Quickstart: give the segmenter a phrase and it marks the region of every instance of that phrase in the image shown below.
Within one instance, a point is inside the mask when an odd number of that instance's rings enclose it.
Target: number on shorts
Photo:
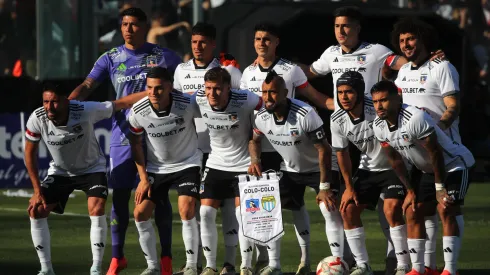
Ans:
[[[205,168],[204,171],[203,176],[202,174],[201,182],[204,182],[206,177],[209,170],[209,168]]]

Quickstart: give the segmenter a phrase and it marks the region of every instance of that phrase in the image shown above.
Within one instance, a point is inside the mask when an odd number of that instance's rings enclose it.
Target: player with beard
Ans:
[[[288,91],[284,79],[272,70],[268,74],[262,86],[262,98],[265,106],[255,115],[254,135],[249,144],[250,157],[252,161],[248,173],[260,177],[262,169],[260,157],[261,151],[261,140],[265,136],[282,158],[280,169],[283,173],[280,183],[281,205],[288,205],[288,209],[301,209],[304,205],[304,195],[306,186],[312,186],[319,183],[318,189],[317,202],[323,204],[328,211],[335,211],[335,197],[339,186],[330,186],[329,182],[331,154],[331,148],[327,141],[323,127],[323,122],[314,109],[306,103],[296,99],[288,98]],[[280,255],[280,240],[268,244],[269,265],[259,271],[259,275],[271,275],[281,274]]]
[[[140,8],[130,8],[123,11],[121,15],[121,30],[125,44],[112,49],[105,53],[96,61],[92,70],[83,83],[78,86],[70,95],[69,99],[85,100],[97,87],[101,83],[109,77],[116,92],[116,98],[145,90],[146,82],[146,75],[151,68],[157,66],[166,68],[173,72],[181,60],[174,52],[150,43],[146,43],[147,19],[146,15]],[[126,233],[129,223],[129,202],[132,190],[137,182],[137,169],[131,155],[131,151],[128,138],[129,132],[129,124],[127,120],[128,110],[123,110],[113,115],[112,132],[110,146],[110,168],[109,185],[113,188],[111,220],[112,252],[112,260],[107,275],[116,275],[128,265],[123,251]],[[155,220],[159,234],[161,246],[161,267],[162,275],[172,275],[171,253],[172,237],[172,209],[169,200],[158,202],[155,212]]]
[[[430,50],[434,49],[437,43],[437,34],[431,25],[414,18],[405,18],[395,24],[392,34],[392,44],[410,61],[401,68],[395,81],[396,85],[401,89],[404,103],[422,108],[429,113],[439,126],[454,142],[462,143],[459,131],[460,94],[459,87],[459,74],[453,65],[448,60],[434,59],[430,60]],[[436,245],[438,224],[435,207],[433,213],[428,213],[425,222],[427,237],[425,253],[425,263],[428,268],[429,275],[438,274],[436,267]],[[456,217],[459,224],[464,224],[463,215]]]
[[[204,87],[204,75],[210,69],[218,67],[223,67],[231,74],[231,88],[235,89],[239,89],[240,80],[242,75],[239,69],[231,65],[223,66],[219,60],[215,58],[213,52],[216,47],[216,28],[212,24],[200,22],[192,27],[191,43],[191,47],[194,58],[177,66],[174,77],[174,88],[184,93],[192,94]],[[235,270],[236,248],[238,244],[238,223],[235,218],[235,203],[234,198],[224,200],[221,209],[223,219],[229,221],[224,223],[222,228],[223,232],[225,248],[225,260],[220,274],[235,274]],[[195,121],[198,138],[198,147],[203,153],[203,170],[211,148],[210,143],[209,132],[202,118],[196,118]],[[202,270],[201,262],[202,260],[202,249],[198,250],[198,271]],[[196,213],[199,214],[199,204]],[[225,55],[222,59],[226,60]]]
[[[67,99],[66,95],[55,86],[47,83],[42,91],[43,106],[35,110],[29,118],[26,127],[25,162],[28,173],[33,186],[34,193],[29,202],[28,211],[30,218],[32,240],[41,264],[41,270],[37,275],[54,275],[51,259],[50,244],[50,236],[47,218],[51,212],[62,214],[71,193],[75,190],[83,190],[87,196],[88,210],[91,222],[90,233],[90,240],[93,258],[93,263],[90,271],[90,275],[102,275],[102,262],[107,232],[107,222],[105,214],[105,204],[108,193],[106,171],[106,159],[99,145],[94,132],[94,124],[99,121],[110,117],[116,112],[122,109],[127,109],[144,96],[143,92],[124,97],[112,102],[81,102]],[[52,158],[48,172],[48,176],[41,182],[39,175],[37,159],[39,147],[39,142],[42,138]]]
[[[443,225],[443,243],[445,267],[441,275],[457,275],[457,263],[461,246],[461,238],[464,228],[457,217],[462,215],[461,208],[471,179],[470,170],[475,163],[474,157],[468,149],[463,145],[453,141],[439,128],[430,114],[414,106],[403,104],[396,85],[387,81],[380,81],[371,90],[373,103],[378,117],[375,121],[373,126],[376,137],[381,143],[390,160],[394,170],[405,185],[410,184],[415,189],[416,204],[414,209],[410,208],[405,212],[408,232],[408,246],[412,263],[412,270],[409,275],[428,274],[424,265],[424,254],[426,237],[424,217],[433,207],[433,201],[438,200],[437,209]],[[421,177],[409,177],[402,157],[406,158],[413,165],[422,172]]]

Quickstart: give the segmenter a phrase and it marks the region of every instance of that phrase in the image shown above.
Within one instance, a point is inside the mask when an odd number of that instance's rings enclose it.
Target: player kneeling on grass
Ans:
[[[332,186],[327,182],[330,178],[331,160],[331,149],[324,132],[322,120],[311,106],[299,100],[287,98],[288,91],[283,78],[279,76],[274,71],[270,71],[267,76],[262,86],[262,97],[264,105],[255,116],[254,123],[254,135],[249,144],[249,150],[252,161],[248,171],[252,175],[261,176],[261,163],[260,159],[261,139],[265,136],[283,159],[280,168],[284,176],[280,179],[281,203],[285,209],[299,209],[304,206],[304,195],[306,186],[317,187],[320,182],[317,203],[323,203],[328,211],[335,211],[335,196],[338,192],[338,186]],[[274,275],[281,274],[280,257],[280,239],[268,244],[269,264],[260,271],[260,275]]]
[[[47,220],[48,215],[51,211],[62,214],[70,194],[75,190],[83,190],[88,198],[88,209],[91,221],[90,239],[93,257],[93,264],[90,271],[90,275],[102,275],[101,266],[106,239],[107,227],[105,212],[105,204],[108,193],[107,187],[106,164],[106,159],[98,143],[94,133],[94,124],[99,121],[110,117],[119,110],[130,108],[132,104],[142,98],[143,94],[137,93],[112,102],[81,102],[70,99],[53,85],[47,83],[43,90],[43,106],[35,110],[27,122],[25,153],[25,163],[35,192],[29,202],[28,212],[30,217],[32,239],[41,263],[41,270],[38,275],[54,275],[51,263],[50,242],[50,235]],[[40,139],[44,141],[53,159],[50,164],[47,176],[42,183],[39,178],[37,159]]]
[[[166,68],[156,67],[150,70],[147,75],[147,96],[134,105],[129,116],[130,130],[132,134],[130,140],[132,152],[141,180],[135,192],[135,200],[136,206],[134,210],[135,223],[139,233],[139,241],[149,267],[140,275],[159,275],[160,271],[157,254],[155,233],[150,218],[159,200],[168,200],[168,192],[172,184],[177,184],[179,212],[182,220],[182,233],[187,258],[184,275],[197,275],[197,253],[199,240],[198,225],[195,216],[196,201],[199,197],[200,169],[202,154],[197,148],[197,136],[193,121],[197,110],[191,101],[191,96],[173,89],[172,77]],[[143,135],[144,133],[147,149],[147,162],[145,162],[145,153],[143,147]]]
[[[410,260],[408,253],[406,228],[402,210],[402,206],[406,191],[404,184],[400,181],[391,166],[388,158],[383,154],[381,146],[374,136],[373,125],[376,115],[372,100],[364,96],[365,83],[361,73],[350,71],[341,75],[337,80],[337,99],[340,109],[331,115],[332,146],[337,155],[338,163],[346,185],[346,189],[343,194],[340,206],[340,211],[343,217],[345,234],[352,252],[356,260],[356,267],[351,271],[351,275],[372,274],[365,242],[365,234],[361,219],[361,212],[365,209],[375,210],[381,192],[385,195],[383,211],[390,226],[390,233],[395,249],[398,265],[393,274],[398,275],[403,275],[409,271]],[[352,173],[352,165],[348,147],[350,141],[361,151],[360,165],[354,177]],[[413,191],[409,190],[409,197],[413,198]]]
[[[429,211],[434,200],[438,201],[437,209],[443,225],[443,241],[445,268],[441,275],[456,275],[456,266],[461,246],[461,238],[463,234],[464,223],[460,205],[462,205],[470,182],[470,169],[475,163],[474,157],[466,147],[450,139],[437,125],[430,115],[422,110],[403,103],[394,83],[386,81],[381,81],[372,87],[371,91],[373,103],[378,117],[374,122],[373,128],[376,137],[381,143],[389,158],[395,172],[408,189],[412,189],[416,199],[412,203],[407,195],[404,205],[409,202],[412,206],[405,210],[408,232],[408,246],[412,263],[412,271],[407,274],[414,275],[427,274],[424,264],[424,255],[426,239],[424,216]],[[402,156],[410,161],[418,170],[422,171],[421,177],[414,177],[410,180]]]

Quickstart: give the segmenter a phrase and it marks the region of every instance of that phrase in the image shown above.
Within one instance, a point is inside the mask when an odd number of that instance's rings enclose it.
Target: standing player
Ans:
[[[241,81],[240,88],[249,90],[262,97],[261,89],[264,81],[268,73],[272,70],[281,75],[285,82],[288,91],[287,98],[295,98],[297,93],[316,103],[318,107],[333,110],[334,107],[332,99],[318,92],[314,87],[309,84],[305,75],[300,67],[285,59],[281,58],[276,55],[276,49],[279,44],[279,31],[278,27],[270,23],[260,23],[255,26],[254,41],[254,46],[258,56],[256,62],[245,69]],[[306,274],[311,272],[309,258],[309,247],[310,239],[309,216],[305,207],[298,210],[293,210],[293,215],[296,234],[301,248],[301,262],[296,274]],[[261,158],[264,171],[271,169],[277,171],[280,169],[281,157],[267,140],[262,141]],[[267,251],[265,246],[257,245],[258,258],[254,269],[254,273],[267,265]],[[242,251],[242,257],[251,257],[253,251]]]
[[[132,109],[129,117],[130,129],[133,135],[131,142],[132,153],[141,179],[135,194],[135,200],[136,206],[134,212],[135,219],[139,234],[139,240],[149,267],[141,274],[152,275],[160,275],[158,260],[155,247],[156,239],[153,227],[150,219],[157,202],[161,200],[167,200],[169,190],[172,184],[176,184],[178,193],[178,207],[182,222],[182,233],[187,259],[184,275],[197,275],[198,226],[195,217],[195,207],[199,194],[200,169],[202,154],[197,148],[197,137],[193,120],[196,108],[192,105],[190,95],[180,93],[172,88],[172,77],[166,69],[159,67],[155,67],[148,72],[146,80],[147,84],[148,96],[136,103]],[[148,160],[145,164],[145,155],[142,134],[145,133]]]
[[[323,122],[312,107],[301,101],[287,98],[288,91],[284,79],[271,70],[262,85],[262,98],[265,106],[256,114],[254,121],[254,136],[249,145],[250,156],[252,160],[249,170],[250,174],[261,176],[261,161],[260,157],[261,139],[265,136],[283,159],[280,169],[284,172],[280,181],[281,191],[281,204],[293,203],[296,209],[304,207],[304,197],[305,187],[319,184],[319,192],[317,198],[318,203],[322,202],[329,211],[335,209],[335,195],[338,191],[338,186],[330,186],[329,180],[331,155],[331,148],[327,141],[323,128]],[[281,274],[280,257],[280,240],[269,244],[269,264],[260,271],[260,275]]]
[[[204,253],[207,263],[201,275],[216,275],[217,236],[216,223],[216,213],[223,200],[235,198],[236,216],[240,217],[238,180],[237,175],[246,173],[248,167],[250,163],[250,157],[247,150],[247,146],[252,129],[251,120],[255,110],[259,109],[262,105],[261,99],[250,91],[234,90],[230,89],[231,76],[226,70],[220,67],[216,67],[208,70],[204,76],[205,85],[204,90],[200,90],[194,94],[194,99],[197,103],[204,123],[209,130],[211,150],[203,174],[200,192],[201,200],[200,214],[201,218],[201,236]],[[223,217],[223,224],[232,222]],[[240,246],[241,250],[246,249]]]
[[[184,93],[192,94],[198,90],[204,88],[204,75],[210,69],[221,66],[220,61],[214,57],[213,52],[216,46],[216,28],[211,24],[199,22],[192,28],[191,43],[191,47],[194,58],[177,66],[174,77],[174,88]],[[225,249],[225,258],[223,268],[219,274],[235,274],[236,247],[238,244],[238,223],[235,218],[235,203],[234,198],[224,200],[221,208],[223,219],[228,221],[222,227],[224,237]],[[198,138],[198,147],[204,154],[203,163],[202,167],[205,168],[205,162],[211,149],[210,144],[209,132],[202,118],[196,118],[195,121]],[[225,66],[226,70],[231,74],[231,89],[238,89],[240,83],[241,71],[233,66]],[[202,269],[201,265],[202,249],[199,249],[198,262],[198,270]]]
[[[407,159],[423,173],[420,180],[413,183],[417,204],[406,211],[408,234],[408,246],[412,263],[412,271],[408,274],[415,275],[427,273],[424,266],[425,234],[424,215],[433,208],[430,202],[436,198],[438,203],[437,208],[441,220],[443,224],[443,241],[445,268],[441,275],[455,275],[457,271],[456,267],[461,245],[461,238],[464,228],[461,220],[455,217],[462,215],[461,208],[470,181],[469,176],[469,168],[473,166],[475,161],[470,151],[461,144],[453,141],[440,129],[429,114],[413,106],[402,104],[401,98],[393,82],[383,81],[372,87],[372,98],[378,117],[374,123],[374,132],[391,161],[394,170],[405,184],[409,184],[409,177],[402,156]]]
[[[394,246],[398,264],[396,271],[389,274],[402,275],[410,271],[409,267],[410,261],[408,254],[406,228],[402,208],[403,201],[407,192],[407,202],[413,198],[413,189],[406,190],[392,169],[388,159],[383,153],[379,143],[374,136],[373,125],[376,115],[371,99],[364,96],[365,84],[361,74],[351,70],[341,75],[337,80],[337,98],[340,109],[332,114],[331,118],[332,146],[337,155],[339,166],[346,185],[346,189],[343,194],[340,206],[340,211],[343,217],[345,233],[350,248],[356,260],[356,268],[350,274],[373,274],[368,264],[368,255],[365,243],[365,234],[360,215],[365,208],[372,210],[376,208],[380,194],[385,193],[383,212],[390,226],[390,233]],[[360,165],[353,178],[351,157],[348,150],[349,141],[361,151]]]
[[[449,61],[437,59],[430,60],[430,50],[436,46],[437,40],[437,34],[431,26],[419,20],[413,19],[404,19],[395,24],[392,36],[392,44],[410,61],[401,68],[395,81],[396,85],[402,89],[403,103],[422,108],[430,114],[440,128],[455,142],[461,143],[461,138],[459,132],[460,93],[459,88],[459,73]],[[436,246],[438,223],[434,207],[434,213],[428,213],[425,222],[427,237],[425,256],[425,263],[430,274],[437,274],[436,267]],[[463,216],[456,216],[459,221],[463,224]]]
[[[101,267],[107,232],[107,223],[105,213],[105,203],[107,195],[106,159],[98,144],[94,131],[94,124],[98,121],[111,117],[114,112],[126,108],[130,108],[132,104],[142,98],[143,94],[136,94],[111,102],[81,102],[68,100],[66,96],[53,85],[45,85],[43,93],[43,106],[35,110],[30,117],[27,123],[25,153],[25,164],[34,189],[34,193],[29,202],[28,212],[30,217],[32,240],[41,264],[39,275],[54,275],[51,259],[50,244],[50,236],[47,218],[51,211],[62,215],[70,194],[76,189],[86,192],[89,215],[91,221],[90,238],[93,259],[93,263],[90,271],[90,275],[102,275]],[[40,139],[43,139],[53,159],[48,170],[48,175],[41,183],[39,176],[37,159]]]
[[[115,89],[117,98],[136,92],[144,91],[146,83],[146,75],[150,68],[158,66],[168,68],[172,73],[181,60],[175,53],[156,45],[145,42],[145,37],[147,25],[147,18],[144,12],[138,8],[128,8],[121,13],[122,18],[121,29],[125,44],[104,53],[96,62],[92,70],[83,83],[72,92],[70,99],[84,100],[100,83],[109,77]],[[116,275],[128,265],[123,252],[126,231],[129,223],[129,201],[131,192],[135,185],[137,170],[132,158],[128,139],[129,127],[126,117],[129,110],[115,114],[113,118],[110,154],[111,171],[109,181],[110,185],[113,189],[113,203],[111,215],[112,250],[112,261],[107,275]],[[160,237],[160,242],[162,246],[161,255],[161,269],[163,275],[168,275],[172,274],[171,257],[171,225],[172,209],[169,201],[163,201],[157,204],[155,217]]]

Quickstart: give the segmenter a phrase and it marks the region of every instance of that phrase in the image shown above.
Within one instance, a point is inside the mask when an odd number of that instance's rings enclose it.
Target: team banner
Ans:
[[[280,238],[284,235],[279,187],[279,176],[275,173],[262,173],[262,178],[246,175],[239,175],[240,203],[240,208],[242,229],[246,238],[255,243],[265,245]]]
[[[0,188],[32,188],[24,161],[24,154],[22,137],[24,134],[21,129],[21,113],[11,114],[0,114]],[[111,119],[107,119],[97,122],[94,128],[97,139],[108,160],[109,156],[111,130]],[[46,177],[51,157],[43,141],[41,141],[39,146],[38,165],[39,173],[41,180]],[[24,127],[30,114],[24,113]]]

